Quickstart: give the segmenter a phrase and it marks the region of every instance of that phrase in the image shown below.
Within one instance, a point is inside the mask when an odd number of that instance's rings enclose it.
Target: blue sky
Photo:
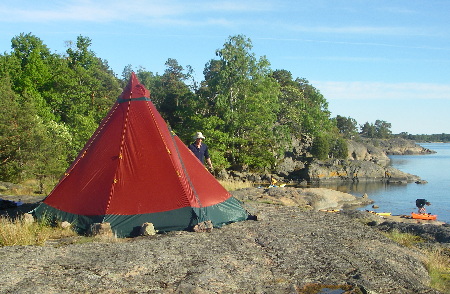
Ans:
[[[313,1],[293,0],[221,0],[173,0],[161,1],[139,0],[132,1],[112,0],[5,0],[0,3],[0,52],[10,52],[11,39],[21,33],[31,33],[40,38],[52,52],[65,53],[67,41],[76,41],[77,36],[81,35],[93,39],[91,48],[101,59],[106,59],[118,77],[129,63],[135,68],[141,66],[152,72],[162,74],[168,58],[175,58],[181,66],[191,65],[200,81],[205,64],[215,57],[215,50],[222,48],[229,36],[242,34],[251,39],[256,57],[265,55],[271,63],[271,69],[286,69],[295,77],[306,78],[326,97],[332,116],[339,115],[356,119],[359,125],[379,119],[391,123],[393,133],[406,132],[414,134],[450,133],[450,17],[450,0],[317,0]]]

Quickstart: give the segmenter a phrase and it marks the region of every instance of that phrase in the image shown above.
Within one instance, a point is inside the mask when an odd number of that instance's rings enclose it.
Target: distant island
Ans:
[[[418,143],[426,143],[437,142],[446,143],[450,142],[450,134],[443,133],[439,134],[418,134],[414,135],[405,132],[398,134],[394,135],[394,137],[397,137],[416,141]]]

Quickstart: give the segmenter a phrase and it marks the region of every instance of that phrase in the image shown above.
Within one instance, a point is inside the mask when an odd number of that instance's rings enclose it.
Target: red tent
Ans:
[[[186,230],[208,219],[216,226],[247,219],[248,215],[237,200],[228,193],[205,168],[178,137],[171,132],[151,101],[149,91],[140,83],[133,72],[129,82],[108,114],[55,188],[33,212],[36,217],[46,216],[72,222],[79,231],[86,231],[92,223],[108,222],[117,236],[131,236],[144,222],[151,222],[158,231]]]

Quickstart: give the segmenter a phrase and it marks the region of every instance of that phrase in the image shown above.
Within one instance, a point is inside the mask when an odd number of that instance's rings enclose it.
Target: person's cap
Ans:
[[[194,135],[194,139],[205,139],[205,138],[202,133],[203,132],[198,132]]]

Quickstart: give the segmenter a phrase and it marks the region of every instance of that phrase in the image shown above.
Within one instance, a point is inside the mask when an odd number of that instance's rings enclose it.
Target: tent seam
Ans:
[[[116,171],[114,173],[114,178],[112,183],[111,184],[110,192],[106,207],[105,214],[105,215],[109,213],[108,212],[114,192],[115,186],[115,184],[117,184],[119,180],[117,176],[117,171],[119,170],[119,166],[121,166],[123,149],[125,140],[125,136],[127,132],[127,128],[129,119],[129,116],[131,104],[131,98],[128,102],[127,110],[126,112],[124,124],[120,146],[118,158],[118,163],[116,167]]]
[[[197,192],[194,185],[193,184],[188,173],[183,160],[179,151],[178,145],[176,143],[174,139],[173,139],[175,135],[173,131],[172,131],[169,126],[169,132],[171,136],[172,141],[174,145],[180,162],[184,173],[186,178],[189,183],[195,197],[199,205],[199,209],[200,215],[197,215],[198,220],[204,221],[208,219],[209,219],[206,213],[204,218],[203,215],[204,210],[201,202]]]
[[[117,103],[114,108],[109,112],[109,116],[105,118],[99,126],[96,131],[92,136],[90,140],[89,145],[85,146],[82,154],[78,156],[78,157],[74,163],[64,172],[64,176],[63,177],[59,182],[52,190],[43,201],[49,196],[51,195],[53,191],[57,189],[69,176],[78,164],[84,157],[84,156],[88,151],[95,140],[107,124],[107,123],[111,118],[115,112],[119,105]]]
[[[158,131],[158,133],[166,148],[166,149],[169,153],[170,154],[170,150],[168,147],[167,143],[164,138],[161,131],[159,124],[156,123],[156,120],[153,111],[152,111],[150,106],[151,100],[150,101],[146,101],[146,105]],[[194,196],[198,202],[200,208],[202,207],[198,197],[196,194],[195,190],[192,185],[192,184],[189,180],[188,181],[191,185],[191,189],[193,190]],[[185,177],[188,178],[187,176],[184,168],[183,167],[183,162],[179,154],[176,155],[180,158],[180,162],[182,166]],[[169,157],[170,159],[173,167],[176,168],[174,164],[173,158],[171,156]],[[172,137],[172,133],[169,127],[169,133],[171,137],[172,141],[173,141]],[[177,151],[178,154],[178,152],[177,147],[175,142],[173,142]],[[196,212],[197,218],[198,219],[200,219],[200,217]],[[191,202],[190,205],[192,206]],[[181,186],[181,181],[180,184]]]

